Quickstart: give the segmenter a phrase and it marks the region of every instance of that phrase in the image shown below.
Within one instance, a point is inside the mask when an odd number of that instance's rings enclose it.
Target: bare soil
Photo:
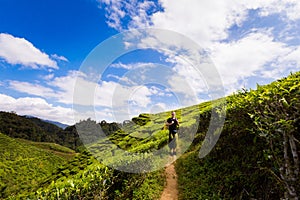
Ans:
[[[166,185],[162,194],[160,200],[177,200],[178,198],[177,179],[177,175],[175,169],[174,164],[170,164],[172,165],[167,166],[165,170],[166,178]]]

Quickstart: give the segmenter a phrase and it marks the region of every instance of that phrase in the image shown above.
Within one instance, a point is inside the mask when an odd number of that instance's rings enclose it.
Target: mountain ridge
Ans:
[[[24,115],[24,117],[29,118],[36,118],[43,121],[57,126],[63,129],[64,129],[69,126],[70,126],[72,125],[65,124],[58,121],[55,121],[41,118],[31,115]]]

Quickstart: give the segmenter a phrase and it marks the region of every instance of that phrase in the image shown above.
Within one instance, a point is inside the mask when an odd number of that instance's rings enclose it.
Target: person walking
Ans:
[[[176,113],[174,111],[171,113],[171,117],[167,119],[166,124],[168,126],[169,132],[169,142],[170,154],[175,156],[176,154],[177,140],[176,136],[179,126],[179,122],[177,118],[176,117]]]

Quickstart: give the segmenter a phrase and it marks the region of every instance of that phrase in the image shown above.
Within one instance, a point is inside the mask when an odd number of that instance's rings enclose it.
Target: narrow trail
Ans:
[[[177,180],[177,175],[175,169],[174,163],[166,167],[165,171],[166,177],[166,181],[167,183],[161,196],[160,200],[177,200],[178,198],[178,192],[177,185],[178,187]]]

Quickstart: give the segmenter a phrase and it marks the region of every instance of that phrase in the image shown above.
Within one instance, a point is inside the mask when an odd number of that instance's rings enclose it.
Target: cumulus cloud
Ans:
[[[266,33],[260,32],[256,33],[251,33],[240,40],[226,43],[216,43],[213,48],[212,55],[213,60],[217,67],[220,73],[224,79],[225,84],[234,84],[238,80],[255,75],[259,75],[259,73],[264,71],[269,68],[270,62],[277,63],[278,65],[278,61],[286,56],[292,50],[285,44],[280,42],[276,42],[272,36]]]
[[[215,0],[161,0],[157,1],[119,0],[97,0],[106,12],[107,22],[109,26],[120,31],[135,28],[151,27],[171,30],[189,38],[199,45],[211,59],[220,74],[228,93],[241,88],[241,81],[252,77],[269,78],[278,78],[291,71],[299,69],[300,57],[300,43],[290,44],[299,35],[299,29],[295,28],[300,18],[300,1],[294,0],[279,1],[275,0],[255,0],[251,1],[245,0],[238,1],[234,0],[223,1]],[[190,101],[181,102],[182,106],[198,103],[200,94],[208,94],[207,81],[214,82],[214,77],[202,77],[197,70],[193,69],[185,60],[189,59],[195,61],[199,60],[197,52],[189,52],[182,43],[182,37],[171,37],[167,34],[150,34],[141,39],[141,48],[145,47],[152,48],[163,54],[164,63],[171,63],[175,74],[167,79],[169,88],[165,90],[153,87],[138,86],[138,81],[131,76],[120,77],[119,74],[107,74],[107,81],[93,79],[91,75],[73,71],[64,76],[56,77],[50,75],[44,79],[45,83],[30,83],[14,81],[9,82],[11,88],[38,97],[46,97],[67,105],[75,104],[83,107],[94,105],[96,110],[87,110],[79,115],[89,117],[95,114],[101,118],[113,118],[115,112],[124,119],[144,111],[168,109],[174,105],[167,105],[163,102],[153,101],[153,96],[166,98],[176,94],[179,98]],[[54,60],[68,62],[67,58],[55,54],[50,56],[40,51],[25,39],[17,38],[7,34],[0,34],[0,57],[10,64],[20,64],[32,68],[47,67],[57,69],[58,67]],[[120,70],[133,71],[142,68],[153,68],[153,63],[137,63],[128,64],[118,63],[109,66]],[[256,21],[270,17],[275,17],[285,25],[281,32],[275,24],[251,24],[253,21],[251,13],[255,13]],[[137,73],[140,80],[145,79],[141,70]],[[125,45],[129,48],[134,43],[126,40]],[[16,101],[16,99],[6,96],[6,101]],[[170,52],[157,50],[163,48],[173,50]],[[48,103],[41,100],[39,105],[45,105]],[[209,68],[208,64],[198,67]],[[74,97],[74,89],[79,95]],[[120,82],[114,82],[110,79],[116,79]]]
[[[33,44],[26,40],[27,39],[15,37],[9,34],[4,33],[0,33],[0,58],[4,59],[7,63],[14,65],[20,64],[21,65],[25,67],[34,68],[32,69],[37,69],[45,67],[56,69],[58,69],[57,63],[53,60],[45,53],[36,48]]]
[[[78,118],[83,119],[91,113],[94,108],[99,111],[95,112],[98,117],[105,117],[105,119],[112,119],[112,114],[114,109],[123,109],[128,111],[128,107],[136,105],[140,108],[139,112],[133,114],[136,115],[145,110],[151,102],[150,96],[158,91],[151,88],[145,87],[139,87],[135,85],[131,86],[126,86],[116,82],[108,81],[102,81],[96,82],[89,80],[89,76],[77,71],[71,71],[65,76],[52,78],[51,80],[45,79],[45,82],[34,83],[24,82],[12,80],[8,81],[9,87],[14,90],[34,97],[28,98],[41,101],[45,98],[52,101],[61,103],[68,106],[72,105],[78,108],[87,108],[80,112],[75,109],[75,113]],[[43,106],[47,104],[42,101]],[[106,112],[101,113],[100,109]],[[25,99],[20,99],[25,103]]]
[[[11,112],[15,112],[20,115],[29,115],[37,117],[41,119],[56,121],[66,124],[71,125],[75,124],[75,123],[88,118],[91,118],[91,116],[95,116],[95,119],[98,121],[105,119],[108,121],[114,121],[113,113],[110,109],[106,108],[98,108],[94,110],[90,111],[85,110],[84,112],[78,112],[69,107],[61,106],[56,106],[48,102],[44,99],[39,97],[33,97],[15,98],[4,94],[0,94],[0,106],[2,111]]]
[[[131,93],[130,98],[128,99],[130,103],[134,106],[143,107],[145,108],[146,107],[151,103],[151,99],[150,97],[152,94],[148,87],[144,86],[139,86],[141,87],[137,87],[131,88],[134,90]]]
[[[182,106],[187,105],[191,105],[191,102],[177,102],[179,97],[174,93],[187,91],[186,83],[184,77],[178,78],[184,82],[182,89],[181,82],[174,80],[176,90],[172,88],[172,84],[160,86],[159,87],[152,84],[148,85],[139,85],[130,80],[133,84],[125,85],[117,82],[109,81],[101,81],[96,82],[89,80],[89,76],[81,72],[75,71],[70,71],[67,75],[58,77],[51,77],[51,79],[44,79],[44,82],[31,83],[12,80],[8,81],[9,88],[19,92],[24,93],[32,97],[16,99],[8,96],[2,96],[2,104],[6,111],[15,111],[19,113],[25,114],[30,106],[35,107],[39,110],[37,117],[42,117],[46,118],[48,114],[47,110],[51,111],[54,106],[56,110],[60,108],[46,102],[44,98],[52,102],[57,102],[68,107],[74,107],[75,122],[90,117],[100,120],[105,119],[109,121],[116,121],[120,122],[144,112],[151,112],[155,110],[156,112],[160,109],[168,109],[178,108],[178,103]],[[179,98],[183,99],[195,100],[189,96]],[[23,102],[26,105],[24,109],[15,105],[22,105]],[[169,99],[167,106],[162,99]],[[48,119],[55,119],[50,114]],[[36,112],[35,108],[29,114]],[[57,111],[56,114],[63,115]],[[7,102],[4,106],[3,102]],[[185,71],[181,70],[183,74]]]
[[[261,14],[262,16],[266,16],[274,14],[281,13],[285,18],[286,16],[287,20],[296,20],[300,19],[300,15],[299,11],[300,7],[300,2],[296,0],[287,0],[281,1],[275,0],[272,0],[268,1],[263,1],[262,3],[261,10]]]
[[[73,112],[71,108],[67,108],[59,106],[55,106],[47,102],[45,99],[41,98],[33,98],[29,97],[21,98],[14,98],[10,96],[2,94],[0,94],[0,105],[2,110],[5,111],[9,112],[13,111],[21,115],[30,115],[38,117],[42,119],[46,119],[56,121],[67,124],[71,125],[75,123],[74,122]]]
[[[241,88],[241,83],[245,79],[253,77],[276,79],[286,75],[292,71],[299,70],[299,35],[300,5],[300,1],[294,0],[287,0],[283,1],[273,0],[255,0],[251,1],[245,0],[238,1],[232,0],[227,1],[211,0],[204,1],[194,0],[160,0],[153,5],[140,8],[137,1],[134,3],[136,11],[132,12],[132,7],[128,6],[123,6],[122,3],[113,1],[106,2],[106,11],[112,13],[116,10],[122,10],[122,16],[129,16],[129,18],[119,17],[118,26],[123,29],[151,27],[172,30],[190,38],[203,48],[213,61],[221,76],[227,91],[233,91]],[[167,37],[164,35],[153,35],[149,34],[140,42],[154,48],[165,47],[179,52],[182,46],[180,38]],[[203,89],[203,84],[198,84],[200,77],[185,70],[183,65],[176,59],[176,55],[164,53],[170,58],[166,61],[175,60],[175,70],[183,69],[180,75],[184,77]],[[274,18],[279,22],[281,22],[279,27],[276,23],[258,23],[259,20],[267,22],[269,17]],[[142,14],[137,13],[147,13],[146,17]],[[114,5],[114,9],[110,8]]]
[[[12,80],[7,83],[9,83],[9,87],[14,90],[17,91],[28,94],[43,97],[48,98],[55,97],[56,95],[54,90],[48,87],[43,86],[39,84],[34,84],[34,83]]]

